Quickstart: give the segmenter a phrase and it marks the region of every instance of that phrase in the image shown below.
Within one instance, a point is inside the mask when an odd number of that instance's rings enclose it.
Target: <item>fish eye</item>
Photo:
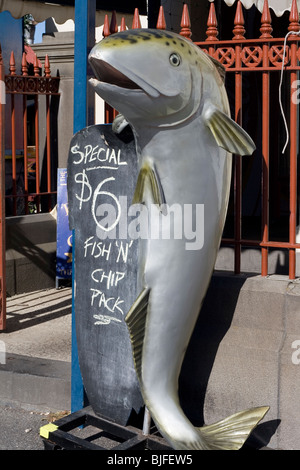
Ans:
[[[177,53],[172,53],[169,58],[169,60],[172,66],[176,66],[176,67],[180,65],[181,61],[181,58],[179,54]]]

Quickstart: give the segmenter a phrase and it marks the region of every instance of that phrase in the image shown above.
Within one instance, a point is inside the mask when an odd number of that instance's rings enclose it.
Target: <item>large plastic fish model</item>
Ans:
[[[107,102],[121,113],[132,127],[135,136],[139,165],[139,173],[133,202],[143,204],[149,215],[149,225],[160,229],[154,235],[141,240],[139,267],[140,294],[125,319],[129,329],[135,366],[144,401],[158,429],[172,447],[179,450],[190,449],[208,450],[221,449],[236,450],[241,447],[253,429],[268,411],[269,407],[259,407],[240,412],[217,423],[199,428],[194,427],[181,408],[178,396],[178,380],[185,353],[210,281],[219,247],[226,215],[230,190],[232,154],[251,155],[256,148],[247,133],[230,118],[229,106],[224,84],[224,68],[191,42],[174,33],[149,29],[137,29],[114,34],[97,43],[88,56],[95,75],[90,81],[96,92]],[[172,218],[172,231],[168,226]]]

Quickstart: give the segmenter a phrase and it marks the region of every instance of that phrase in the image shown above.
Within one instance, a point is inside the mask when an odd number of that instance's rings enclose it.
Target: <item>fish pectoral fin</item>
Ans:
[[[147,315],[150,290],[149,288],[145,288],[140,294],[135,301],[132,306],[125,318],[129,331],[133,355],[134,363],[137,375],[139,380],[141,381],[141,373],[142,355],[145,332],[146,319]]]
[[[212,450],[239,450],[243,445],[252,431],[254,429],[269,410],[268,406],[249,409],[232,415],[214,424],[197,428],[205,442],[205,448]]]
[[[210,129],[218,145],[231,153],[239,155],[252,155],[256,147],[250,136],[234,121],[227,115],[218,109],[213,104],[209,104],[204,107],[203,117],[206,124]]]
[[[135,191],[133,198],[132,204],[144,204],[144,196],[145,188],[146,184],[150,184],[150,187],[154,203],[158,205],[161,211],[164,212],[165,205],[166,203],[164,193],[160,179],[154,164],[149,162],[145,162],[142,167],[139,173],[136,186]]]
[[[120,134],[129,124],[128,122],[122,114],[118,114],[115,118],[112,123],[112,131],[116,134]]]

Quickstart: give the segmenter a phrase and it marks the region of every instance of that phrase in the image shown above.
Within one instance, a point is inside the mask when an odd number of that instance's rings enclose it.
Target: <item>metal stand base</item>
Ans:
[[[110,450],[114,451],[129,450],[171,450],[165,440],[159,436],[156,430],[152,433],[145,435],[142,430],[131,426],[124,426],[111,422],[104,418],[96,416],[90,406],[60,419],[55,422],[42,427],[40,431],[41,438],[43,439],[45,450]]]

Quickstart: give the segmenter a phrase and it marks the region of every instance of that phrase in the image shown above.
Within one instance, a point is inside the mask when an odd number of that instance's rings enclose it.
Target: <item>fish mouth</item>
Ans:
[[[136,83],[129,78],[117,69],[108,63],[103,60],[96,58],[90,56],[90,63],[97,79],[102,82],[117,86],[123,88],[133,90],[141,90],[142,88]]]

